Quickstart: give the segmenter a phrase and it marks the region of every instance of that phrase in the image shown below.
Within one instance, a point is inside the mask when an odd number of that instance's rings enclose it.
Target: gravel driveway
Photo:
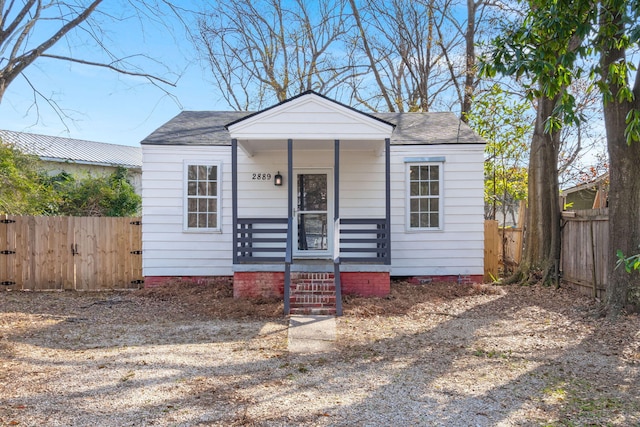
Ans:
[[[260,300],[259,304],[235,301],[211,287],[101,294],[0,292],[0,425],[39,426],[230,426],[234,425],[263,426],[561,426],[640,425],[640,319],[633,314],[613,324],[596,317],[596,305],[569,290],[538,287],[494,287],[435,284],[419,287],[398,283],[389,299],[346,299],[344,316],[338,319],[335,352],[291,355],[287,350],[287,321],[278,302]]]

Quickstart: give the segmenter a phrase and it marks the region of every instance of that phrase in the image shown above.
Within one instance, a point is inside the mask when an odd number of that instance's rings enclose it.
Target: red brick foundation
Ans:
[[[436,282],[455,283],[464,284],[483,283],[484,275],[430,275],[428,276],[414,276],[407,279],[408,283],[421,284]]]
[[[263,298],[284,297],[284,272],[235,272],[233,279],[233,288],[234,298]]]
[[[282,298],[284,294],[284,272],[236,272],[233,277],[189,276],[145,276],[144,288],[153,287],[176,282],[199,284],[207,284],[213,281],[218,282],[222,279],[232,281],[234,298]],[[390,274],[386,272],[340,272],[342,295],[358,295],[368,297],[384,297],[390,293]],[[436,275],[432,276],[416,276],[407,278],[408,283],[421,284],[435,282],[445,282],[465,284],[483,283],[483,275]]]
[[[232,276],[148,276],[144,278],[144,288],[150,288],[175,283],[182,283],[204,285],[211,283],[218,283],[222,280],[227,280],[230,284],[232,281]]]
[[[382,297],[387,296],[390,292],[390,274],[387,272],[340,272],[341,281],[342,295],[358,295],[368,297]]]

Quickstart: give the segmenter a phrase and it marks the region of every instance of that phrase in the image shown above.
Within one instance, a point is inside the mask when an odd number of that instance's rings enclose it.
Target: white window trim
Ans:
[[[221,215],[222,209],[222,184],[221,180],[222,176],[222,161],[210,161],[194,159],[187,159],[183,161],[183,232],[188,233],[221,233],[222,229],[222,219]],[[188,166],[217,166],[217,213],[217,228],[190,228],[188,225]]]
[[[423,159],[411,158],[409,159],[405,159],[405,186],[406,190],[405,197],[405,230],[408,232],[423,232],[444,231],[444,168],[445,158],[427,158]],[[411,212],[410,177],[410,168],[413,166],[429,166],[434,165],[439,166],[439,175],[438,179],[439,185],[439,194],[438,198],[439,202],[439,222],[438,227],[411,227],[410,216]],[[415,161],[417,160],[426,160],[424,161]]]

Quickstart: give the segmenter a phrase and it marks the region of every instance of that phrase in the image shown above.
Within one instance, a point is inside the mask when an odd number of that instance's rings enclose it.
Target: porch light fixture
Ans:
[[[283,178],[279,171],[278,171],[274,178],[274,185],[277,186],[282,186],[283,182]]]

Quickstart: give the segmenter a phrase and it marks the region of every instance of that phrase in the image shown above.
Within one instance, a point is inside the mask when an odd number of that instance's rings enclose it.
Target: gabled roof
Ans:
[[[392,123],[387,122],[380,118],[377,118],[373,115],[365,113],[347,105],[334,100],[324,95],[318,93],[312,90],[308,90],[272,106],[266,108],[260,111],[254,112],[233,121],[225,126],[227,129],[241,121],[248,119],[256,115],[266,113],[277,108],[280,108],[296,101],[301,98],[312,96],[314,96],[336,105],[344,109],[349,110],[359,115],[379,120],[386,124],[394,126]]]
[[[136,147],[52,136],[4,130],[0,130],[0,141],[14,146],[25,153],[37,156],[46,161],[59,162],[67,162],[83,164],[91,164],[99,166],[120,166],[128,168],[140,168],[142,164],[142,153],[140,147]]]
[[[244,117],[226,126],[231,137],[240,141],[263,140],[286,140],[290,138],[297,140],[360,140],[379,141],[390,137],[395,125],[373,116],[359,111],[311,91],[307,91],[271,107]]]
[[[261,113],[267,112],[310,93],[306,92],[260,112],[214,111],[184,111],[160,127],[143,140],[140,144],[149,145],[231,145],[231,136],[227,128]],[[406,113],[364,113],[342,104],[335,103],[350,110],[394,127],[391,136],[391,144],[399,145],[470,144],[485,144],[485,142],[452,112]],[[321,95],[311,92],[315,95],[328,99]]]
[[[395,125],[391,138],[391,144],[399,145],[436,144],[485,144],[485,141],[472,131],[467,124],[459,120],[454,113],[446,112],[429,112],[427,113],[372,113],[371,115]],[[140,143],[144,145],[231,145],[231,137],[225,125],[254,113],[251,112],[205,111],[183,111],[153,132]]]

